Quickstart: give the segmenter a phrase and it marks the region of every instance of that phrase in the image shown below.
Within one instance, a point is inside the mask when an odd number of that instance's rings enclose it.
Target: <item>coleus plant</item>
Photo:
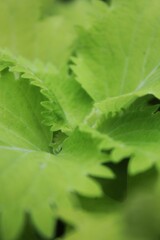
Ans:
[[[66,44],[65,39],[59,44],[55,41],[53,46],[46,44],[48,37],[52,41],[56,33],[46,30],[46,26],[57,26],[57,17],[54,12],[50,11],[51,1],[41,4],[43,9],[39,10],[39,4],[37,0],[33,2],[27,1],[25,6],[35,6],[31,10],[31,20],[28,24],[28,18],[24,19],[25,26],[33,26],[29,34],[39,39],[39,28],[43,29],[40,42],[27,42],[28,31],[23,35],[24,30],[21,25],[17,36],[17,45],[19,49],[13,48],[8,44],[8,51],[1,50],[0,59],[0,97],[1,101],[0,114],[0,208],[1,215],[0,222],[0,240],[28,239],[32,240],[41,239],[64,239],[69,240],[90,239],[101,240],[112,239],[116,240],[135,239],[158,239],[160,234],[159,227],[160,220],[159,207],[159,171],[160,167],[159,158],[160,128],[159,112],[160,84],[159,75],[160,59],[159,0],[144,0],[138,1],[117,0],[102,2],[97,0],[80,2],[78,6],[85,6],[87,25],[80,19],[75,23],[79,25],[74,32],[73,22],[67,23],[69,27],[61,25],[63,30],[60,35],[56,34],[60,39],[67,30],[70,37]],[[24,8],[19,1],[10,1],[8,9],[6,3],[1,3],[5,11],[4,19],[15,4],[15,13],[14,17],[17,27],[22,13],[25,13]],[[67,226],[63,235],[59,236],[56,231],[59,219]],[[34,54],[32,50],[36,51],[34,43],[41,44],[45,54],[41,50]],[[66,14],[63,9],[58,17],[62,18]],[[10,39],[5,31],[4,38]],[[26,227],[28,217],[30,225]],[[62,56],[61,47],[65,51]],[[38,56],[39,60],[31,60]],[[24,48],[26,43],[28,51]]]

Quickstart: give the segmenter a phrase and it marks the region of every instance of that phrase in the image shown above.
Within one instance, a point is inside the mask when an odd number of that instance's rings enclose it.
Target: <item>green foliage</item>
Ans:
[[[0,140],[0,240],[45,240],[49,239],[80,240],[96,239],[103,240],[158,240],[160,235],[159,227],[160,221],[160,152],[159,148],[160,142],[160,62],[159,0],[137,0],[132,1],[122,0],[102,1],[98,0],[77,1],[43,0],[26,0],[22,2],[17,0],[0,1],[0,22]]]

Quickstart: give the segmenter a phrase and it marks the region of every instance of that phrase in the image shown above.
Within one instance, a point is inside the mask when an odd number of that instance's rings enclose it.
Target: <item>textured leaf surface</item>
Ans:
[[[71,206],[71,193],[75,191],[88,196],[98,196],[102,194],[100,187],[92,180],[87,175],[96,175],[104,177],[112,177],[111,171],[100,165],[107,160],[105,155],[98,150],[99,139],[94,139],[88,134],[82,133],[77,129],[64,143],[62,152],[56,156],[49,153],[50,135],[50,131],[42,125],[40,115],[42,108],[39,102],[44,98],[37,87],[31,85],[28,79],[15,78],[15,76],[7,70],[1,71],[0,87],[0,91],[2,103],[1,110],[0,131],[0,186],[1,192],[0,199],[1,223],[2,235],[4,239],[11,239],[15,238],[22,228],[24,221],[25,213],[31,213],[32,220],[41,234],[51,238],[52,235],[54,222],[56,218],[58,207],[65,206],[66,208]],[[29,102],[32,98],[32,103]]]
[[[27,61],[22,58],[16,58],[14,57],[9,53],[5,51],[1,51],[0,54],[0,60],[1,58],[0,65],[0,69],[1,71],[7,68],[9,69],[9,71],[13,73],[16,78],[19,78],[19,76],[24,79],[29,79],[32,84],[40,88],[40,91],[44,97],[42,102],[41,100],[41,104],[43,104],[44,108],[43,114],[43,118],[42,120],[46,122],[46,125],[53,126],[54,124],[54,130],[60,129],[63,125],[66,126],[66,121],[64,113],[55,96],[53,92],[46,86],[44,82],[35,72],[35,64],[31,64]],[[55,70],[56,72],[56,68],[52,68]]]
[[[53,155],[42,152],[38,152],[25,149],[18,149],[10,147],[1,146],[0,152],[2,156],[0,170],[1,168],[0,185],[1,192],[0,201],[0,208],[2,212],[1,225],[4,238],[8,239],[12,239],[19,231],[22,225],[23,216],[26,212],[31,213],[32,220],[40,232],[48,237],[52,236],[53,226],[53,220],[55,220],[54,209],[62,205],[68,207],[69,196],[71,192],[77,191],[82,194],[89,196],[96,196],[101,195],[101,191],[97,184],[88,178],[88,173],[95,175],[98,168],[100,157],[88,159],[88,154],[86,154],[80,158],[78,152],[70,154],[64,153],[59,157],[54,157]],[[99,170],[98,175],[106,176],[111,176],[111,173],[100,167],[101,174]],[[11,220],[16,217],[16,222]],[[13,229],[13,231],[8,231],[8,228]],[[97,164],[97,169],[93,169]]]
[[[73,75],[68,73],[66,68],[59,71],[60,70],[55,71],[52,65],[48,65],[46,68],[45,72],[39,74],[44,81],[45,86],[49,89],[56,98],[63,111],[66,125],[71,130],[81,123],[91,110],[93,105],[93,101],[80,85],[80,84],[76,82]],[[40,70],[44,68],[44,66],[40,67],[40,65],[37,70],[38,71],[42,71]],[[53,130],[54,128],[54,124],[50,122],[50,123],[47,124],[53,125]],[[44,105],[45,107],[45,102]]]
[[[160,129],[159,119],[160,99],[160,83],[159,79],[160,59],[159,0],[138,0],[130,1],[124,0],[102,1],[97,0],[85,1],[75,1],[67,4],[60,0],[26,0],[22,3],[18,0],[0,1],[1,14],[0,19],[0,47],[7,47],[16,54],[24,56],[28,59],[34,59],[38,57],[41,61],[28,62],[0,51],[0,201],[0,240],[30,239],[54,239],[57,232],[57,220],[63,221],[67,224],[64,239],[69,240],[107,239],[120,240],[145,240],[158,239],[160,218],[159,213],[159,175],[160,163],[159,159]],[[20,236],[29,216],[31,226]],[[80,39],[72,46],[77,34],[74,28],[77,25],[82,27],[77,29]],[[74,56],[68,62],[71,51]],[[111,179],[114,171],[116,178]],[[137,201],[137,195],[141,194]]]
[[[101,147],[107,153],[109,153],[111,160],[115,161],[119,161],[125,158],[132,157],[129,166],[129,173],[134,174],[138,173],[147,169],[156,164],[160,160],[159,155],[160,128],[160,123],[159,104],[152,105],[153,96],[147,96],[138,99],[132,104],[128,108],[114,114],[110,114],[106,116],[102,114],[99,118],[93,118],[90,124],[89,119],[88,121],[91,127],[89,131],[93,132],[95,134],[101,133],[103,139],[105,139]]]
[[[159,73],[160,53],[159,42],[160,38],[159,23],[159,1],[157,0],[152,1],[146,0],[138,1],[114,0],[109,8],[106,6],[106,13],[101,15],[103,16],[95,25],[92,29],[87,32],[82,30],[80,32],[79,48],[77,51],[77,57],[74,59],[75,65],[73,69],[77,77],[77,81],[81,83],[83,87],[90,95],[96,101],[106,100],[105,104],[108,112],[118,110],[128,103],[132,102],[139,96],[143,96],[147,94],[153,94],[160,98],[159,85]]]
[[[41,92],[44,96],[44,100],[40,102],[44,106],[43,115],[43,121],[47,126],[51,126],[52,131],[56,131],[61,130],[68,133],[72,131],[81,122],[82,122],[91,110],[93,105],[93,101],[83,89],[80,84],[75,81],[74,76],[67,72],[67,68],[63,68],[60,70],[51,64],[44,65],[41,61],[36,61],[32,64],[22,58],[15,58],[8,53],[1,51],[1,57],[0,66],[2,70],[8,67],[11,72],[13,72],[17,78],[20,74],[22,78],[26,79],[30,79],[33,85],[38,86]]]
[[[27,80],[15,79],[14,75],[8,72],[8,70],[4,70],[1,74],[0,84],[1,112],[0,129],[1,143],[5,146],[17,147],[22,148],[27,148],[35,150],[40,150],[48,151],[48,142],[50,142],[51,134],[46,127],[41,124],[42,118],[41,114],[42,108],[39,103],[43,100],[43,96],[39,92],[38,88],[31,86]]]

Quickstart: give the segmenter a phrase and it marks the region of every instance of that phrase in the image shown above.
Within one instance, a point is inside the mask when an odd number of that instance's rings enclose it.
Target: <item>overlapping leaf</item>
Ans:
[[[106,240],[107,238],[112,240],[125,239],[124,236],[122,229],[122,219],[118,214],[114,213],[102,214],[98,214],[86,213],[82,211],[78,211],[80,212],[69,212],[68,215],[73,222],[76,223],[77,228],[75,232],[74,230],[63,239],[69,240],[82,239],[88,239],[90,238],[94,240],[100,239],[102,240]]]
[[[132,104],[128,108],[114,114],[107,115],[99,114],[99,117],[92,113],[92,115],[88,118],[86,126],[82,126],[83,129],[85,129],[93,134],[100,135],[104,140],[102,145],[101,143],[101,149],[107,152],[106,153],[110,155],[110,159],[115,162],[120,161],[125,158],[131,158],[129,166],[129,173],[135,174],[143,171],[157,164],[160,160],[159,153],[160,129],[160,121],[159,106],[158,102],[153,105],[153,96],[149,95],[138,99]],[[102,110],[105,112],[105,109]]]
[[[114,0],[108,8],[106,6],[106,13],[102,15],[101,20],[98,20],[94,27],[88,31],[80,30],[80,36],[79,47],[77,51],[77,57],[74,59],[75,65],[73,69],[77,77],[77,80],[95,101],[99,101],[106,100],[102,103],[106,105],[106,111],[116,111],[128,105],[138,97],[150,94],[160,97],[159,86],[159,79],[160,53],[159,42],[160,38],[159,23],[159,0],[150,1],[146,0],[138,1]]]
[[[63,69],[54,73],[53,70],[52,65],[51,68],[46,70],[42,78],[43,78],[45,83],[48,88],[56,97],[57,98],[60,105],[63,110],[67,124],[70,129],[73,129],[84,120],[85,117],[89,114],[91,110],[93,105],[93,101],[83,89],[80,85],[80,84],[75,81],[74,76],[71,75],[67,73],[67,69]]]
[[[1,158],[0,165],[0,187],[1,191],[0,202],[0,209],[2,213],[1,222],[2,235],[4,239],[12,239],[19,233],[24,223],[25,213],[31,213],[33,221],[41,233],[48,237],[52,235],[53,222],[55,221],[58,207],[63,206],[70,207],[70,197],[72,192],[76,191],[82,194],[90,196],[94,196],[102,194],[98,185],[87,176],[90,175],[96,175],[106,177],[112,177],[111,172],[100,164],[107,160],[105,156],[98,149],[99,139],[93,139],[89,134],[81,133],[78,129],[74,131],[72,135],[67,139],[63,145],[63,150],[60,154],[56,156],[51,153],[52,149],[49,148],[51,133],[48,128],[42,125],[42,118],[41,114],[42,108],[40,104],[44,97],[40,92],[38,88],[30,84],[29,80],[23,80],[20,75],[16,77],[13,73],[8,72],[8,69],[4,69],[1,73],[0,84],[1,103],[0,138],[0,154]]]
[[[0,64],[2,70],[8,67],[15,75],[20,74],[23,78],[30,79],[33,85],[38,86],[41,92],[45,97],[44,101],[41,102],[44,108],[43,115],[43,121],[46,125],[51,126],[52,131],[56,131],[60,130],[68,133],[72,131],[88,114],[92,110],[93,101],[75,80],[73,76],[68,73],[66,68],[59,70],[51,64],[45,65],[37,61],[32,64],[28,62],[21,58],[17,59],[7,53],[2,51],[1,54],[1,60]]]
[[[148,230],[141,229],[142,234],[135,237],[130,234],[132,223],[129,227],[129,235],[125,231],[124,221],[125,209],[115,208],[113,201],[90,200],[89,213],[82,203],[81,210],[77,210],[76,197],[72,198],[74,192],[89,197],[102,196],[102,188],[89,176],[96,176],[100,178],[112,177],[112,172],[102,164],[109,160],[111,166],[125,158],[129,159],[128,174],[138,174],[155,166],[159,174],[159,153],[160,133],[159,114],[160,82],[159,77],[160,59],[159,0],[144,0],[138,1],[115,0],[107,5],[96,0],[90,1],[79,1],[68,8],[52,9],[53,2],[49,0],[45,1],[24,1],[22,5],[18,0],[10,1],[0,3],[1,10],[1,25],[5,24],[5,28],[1,28],[2,35],[0,46],[6,46],[18,53],[32,59],[38,56],[43,61],[51,61],[63,67],[58,68],[49,63],[45,65],[40,62],[29,63],[22,59],[17,59],[2,53],[0,57],[0,97],[1,101],[0,112],[0,187],[1,237],[8,240],[16,238],[22,232],[26,214],[30,214],[32,222],[42,236],[48,238],[53,237],[55,223],[58,217],[72,224],[75,230],[66,235],[65,239],[112,239],[116,240],[132,239],[150,239],[153,235],[157,238],[159,221],[155,213],[159,208],[153,209],[154,217],[152,218],[152,211],[144,211],[142,215],[146,216],[143,222]],[[79,29],[80,39],[75,49],[74,66],[70,70],[67,61],[72,49],[70,47],[76,35],[73,26],[80,22],[84,29]],[[156,187],[155,198],[159,199],[159,178]],[[86,15],[86,11],[92,12],[92,16]],[[135,201],[129,202],[129,206],[135,205]],[[152,201],[148,203],[153,205],[159,201]],[[149,216],[156,224],[153,226]],[[94,22],[93,28],[88,28]],[[136,214],[131,214],[132,220]],[[139,218],[135,218],[140,224]]]
[[[159,133],[159,112],[155,113],[156,109],[148,106],[147,103],[151,95],[160,98],[160,73],[159,68],[160,56],[159,39],[160,41],[159,22],[159,10],[158,12],[159,1],[155,0],[151,3],[150,1],[132,1],[118,0],[112,2],[110,6],[106,6],[106,12],[102,14],[102,18],[98,20],[94,27],[88,31],[80,30],[80,38],[77,52],[77,56],[73,58],[74,64],[72,68],[76,75],[76,79],[95,101],[95,107],[85,122],[93,129],[99,130],[96,133],[91,130],[95,135],[100,133],[107,138],[103,147],[110,153],[111,160],[117,161],[127,157],[132,157],[129,172],[136,173],[142,171],[159,161],[158,143],[160,138]],[[103,123],[100,119],[104,113],[105,119]]]
[[[103,207],[104,211],[96,213],[92,208],[92,212],[78,211],[71,211],[66,214],[67,218],[72,222],[76,223],[77,227],[74,231],[68,233],[66,237],[63,238],[66,240],[83,239],[87,239],[91,238],[94,240],[100,239],[103,240],[109,239],[114,240],[150,240],[154,238],[158,240],[159,232],[159,205],[157,197],[159,195],[152,193],[154,195],[146,194],[147,195],[142,194],[137,196],[132,197],[132,200],[126,201],[125,205],[116,208],[113,202],[112,207],[114,206],[116,210],[109,211],[105,211],[105,205]],[[111,204],[102,200],[101,205],[106,204]]]

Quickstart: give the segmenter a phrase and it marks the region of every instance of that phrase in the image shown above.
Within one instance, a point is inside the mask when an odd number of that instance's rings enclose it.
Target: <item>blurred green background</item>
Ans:
[[[89,27],[91,23],[91,17],[90,15],[93,10],[91,1],[83,0],[70,1],[56,0],[22,0],[24,1],[16,0],[0,0],[0,47],[10,49],[14,54],[21,55],[29,60],[38,59],[45,62],[49,62],[50,61],[59,66],[64,64],[72,51],[74,42],[76,38],[76,27],[79,26]]]

